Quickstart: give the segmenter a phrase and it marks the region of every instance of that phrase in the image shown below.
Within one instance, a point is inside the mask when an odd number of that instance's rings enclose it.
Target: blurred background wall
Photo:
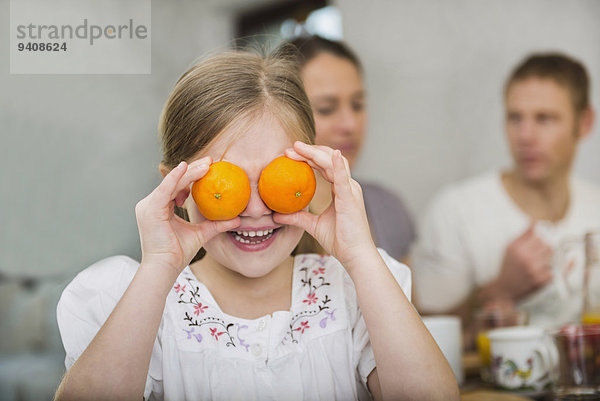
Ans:
[[[229,46],[239,30],[240,15],[253,15],[260,20],[261,12],[290,1],[198,0],[152,1],[152,74],[141,75],[9,75],[8,41],[3,34],[0,44],[0,270],[0,354],[31,353],[52,349],[59,353],[49,364],[60,370],[60,345],[52,313],[62,286],[79,270],[100,259],[118,253],[140,258],[134,205],[158,184],[160,155],[156,126],[161,109],[176,79],[201,53]],[[337,7],[343,37],[356,51],[365,65],[370,117],[367,145],[354,174],[385,184],[400,194],[417,217],[429,199],[443,184],[510,163],[503,135],[502,84],[509,71],[522,57],[532,51],[561,50],[584,61],[592,77],[592,102],[598,108],[600,96],[600,1],[594,0],[428,0],[373,1],[341,0],[327,3]],[[600,125],[596,124],[593,134],[582,143],[575,172],[600,184]],[[2,374],[11,371],[10,381],[24,365],[0,365],[0,393],[6,394]],[[9,26],[9,0],[0,0],[0,23]],[[50,388],[59,379],[44,367]],[[42,284],[29,282],[29,276],[42,279]]]

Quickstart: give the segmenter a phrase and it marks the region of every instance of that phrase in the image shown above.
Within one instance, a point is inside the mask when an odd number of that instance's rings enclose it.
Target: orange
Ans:
[[[228,220],[233,218],[240,214],[246,207],[250,198],[251,190],[249,181],[245,172],[239,167],[224,160],[211,164],[208,173],[192,185],[192,195],[194,200],[203,216],[210,220]]]
[[[285,156],[280,156],[268,164],[261,173],[258,185],[259,193],[264,203],[271,209],[280,213],[293,213],[303,209],[310,203],[315,192],[316,186],[316,182],[314,173],[312,169],[306,162],[293,160]]]

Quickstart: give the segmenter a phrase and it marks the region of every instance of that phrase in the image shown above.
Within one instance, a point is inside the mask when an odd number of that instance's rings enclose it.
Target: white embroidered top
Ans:
[[[294,262],[292,303],[289,311],[278,311],[254,320],[242,319],[223,313],[207,288],[196,279],[188,266],[180,274],[167,298],[165,309],[153,350],[145,390],[145,400],[362,400],[370,398],[366,386],[366,378],[376,366],[365,323],[359,310],[353,283],[341,264],[334,257],[306,254],[296,256]],[[80,273],[64,290],[57,309],[57,318],[66,354],[65,366],[69,369],[91,341],[114,308],[134,276],[139,263],[125,256],[115,256],[98,262]],[[387,265],[406,295],[410,299],[411,278],[409,269],[379,249]]]

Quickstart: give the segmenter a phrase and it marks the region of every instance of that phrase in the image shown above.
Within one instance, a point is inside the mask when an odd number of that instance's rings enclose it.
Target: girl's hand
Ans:
[[[174,205],[182,206],[190,193],[190,185],[205,175],[210,167],[211,157],[206,157],[193,162],[188,166],[186,162],[182,162],[167,174],[159,186],[150,194],[136,205],[135,211],[140,235],[142,254],[142,263],[149,263],[158,264],[171,269],[178,274],[188,264],[203,245],[218,233],[233,229],[241,224],[239,217],[225,221],[214,221],[206,220],[199,224],[192,224],[174,214]]]
[[[274,220],[279,223],[295,225],[304,229],[320,243],[324,249],[338,259],[344,265],[358,257],[363,256],[366,250],[373,251],[375,246],[371,236],[360,185],[351,177],[348,163],[339,150],[334,150],[325,146],[310,145],[297,141],[292,149],[286,150],[286,156],[294,159],[308,162],[310,166],[319,171],[326,180],[332,184],[332,202],[324,212],[318,215],[303,211],[292,214],[274,214]]]

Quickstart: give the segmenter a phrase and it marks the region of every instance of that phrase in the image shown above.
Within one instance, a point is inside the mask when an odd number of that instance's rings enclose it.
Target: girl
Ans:
[[[106,259],[81,272],[65,290],[58,305],[58,321],[67,355],[67,372],[57,392],[57,399],[236,400],[367,400],[370,392],[375,399],[457,399],[457,385],[447,363],[404,293],[409,293],[410,276],[407,268],[376,249],[371,238],[359,185],[350,176],[347,162],[338,150],[312,145],[314,126],[310,107],[294,64],[281,54],[265,58],[246,53],[233,52],[214,56],[192,67],[180,78],[165,105],[159,127],[165,155],[160,167],[164,179],[158,187],[135,207],[142,249],[141,264],[122,256]],[[269,162],[282,154],[308,163],[332,184],[333,202],[320,216],[304,211],[287,215],[273,213],[262,201],[256,188],[260,173]],[[211,162],[224,159],[241,167],[248,175],[252,188],[250,201],[240,216],[228,221],[205,220],[189,195],[191,184],[205,175]],[[306,229],[332,257],[313,254],[291,255]],[[185,209],[189,222],[174,214],[176,206]],[[201,247],[205,256],[190,264]]]

